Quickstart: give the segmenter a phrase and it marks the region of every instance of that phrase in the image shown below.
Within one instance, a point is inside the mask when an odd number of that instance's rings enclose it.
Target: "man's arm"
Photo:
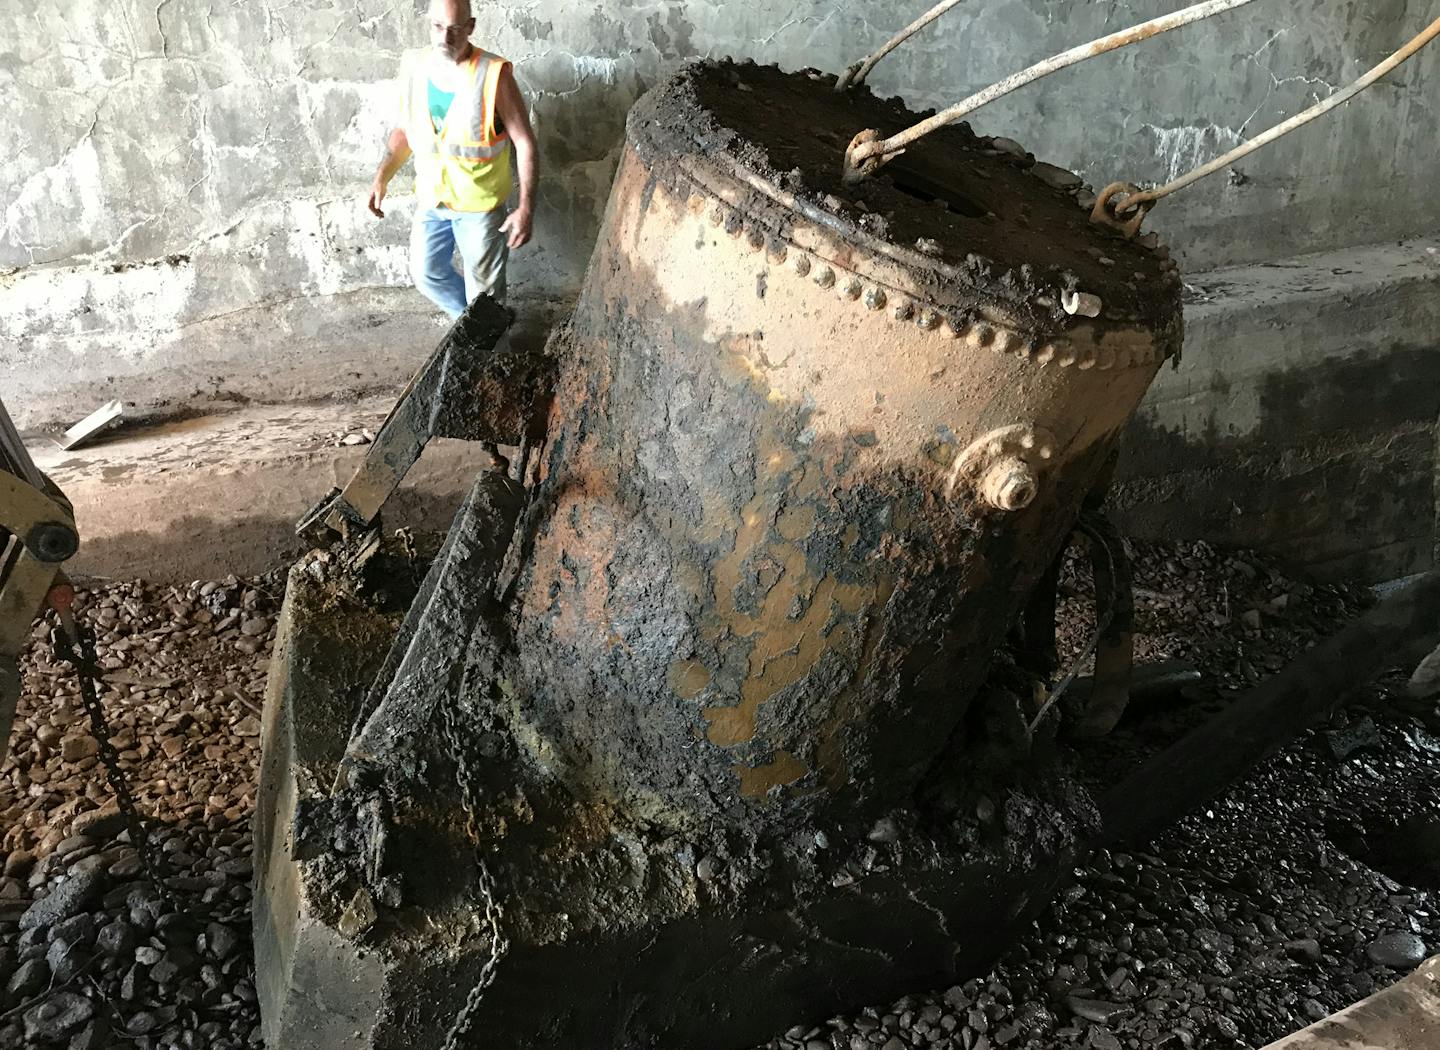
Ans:
[[[405,131],[401,128],[394,128],[388,138],[385,153],[373,180],[367,204],[370,211],[378,217],[383,218],[384,214],[381,207],[387,191],[389,181],[411,155],[411,151]]]
[[[519,248],[530,240],[534,201],[539,171],[538,152],[535,139],[523,98],[514,77],[512,69],[507,66],[500,76],[496,105],[496,111],[514,145],[520,182],[518,207],[506,219],[501,228],[508,236],[507,242],[510,248]]]

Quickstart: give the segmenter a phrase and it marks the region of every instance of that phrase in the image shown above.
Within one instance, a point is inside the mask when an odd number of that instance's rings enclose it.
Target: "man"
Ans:
[[[508,252],[530,240],[538,161],[532,128],[510,63],[469,43],[476,24],[468,0],[432,0],[429,9],[431,49],[405,52],[400,71],[401,121],[388,135],[387,148],[367,199],[370,211],[380,218],[389,182],[413,151],[417,177],[417,204],[410,245],[410,269],[417,288],[454,319],[463,312],[468,302],[483,292],[503,300]],[[512,191],[511,153],[513,147],[520,183],[518,207],[507,215],[506,203]],[[458,246],[464,275],[456,272],[451,261]]]

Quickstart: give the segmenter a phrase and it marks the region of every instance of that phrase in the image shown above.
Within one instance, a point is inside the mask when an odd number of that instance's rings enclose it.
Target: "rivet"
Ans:
[[[844,297],[853,301],[859,299],[863,292],[863,285],[858,279],[851,277],[843,286],[841,290]]]
[[[1068,367],[1074,365],[1076,361],[1076,352],[1074,346],[1066,342],[1061,342],[1056,344],[1056,358],[1058,363],[1063,367]]]
[[[964,320],[959,318],[947,316],[945,319],[946,323],[946,334],[953,338],[957,338],[965,335],[968,330],[968,326]]]
[[[886,304],[887,298],[885,291],[878,287],[868,287],[864,293],[864,300],[866,307],[874,311],[882,310]]]
[[[922,309],[919,314],[917,319],[917,323],[923,330],[932,331],[939,327],[940,323],[940,317],[936,312],[930,309]]]
[[[977,325],[973,330],[973,338],[976,345],[983,348],[988,347],[995,341],[996,332],[991,326],[982,323]]]
[[[724,222],[726,216],[724,207],[717,204],[709,211],[708,218],[712,225],[719,226]]]
[[[1129,367],[1133,364],[1131,351],[1124,347],[1120,347],[1113,352],[1114,356],[1113,367],[1117,369],[1124,369]]]
[[[743,222],[738,213],[732,213],[726,216],[724,227],[725,231],[732,237],[739,236],[743,230]]]
[[[827,289],[834,285],[836,279],[834,270],[830,266],[825,266],[816,272],[813,280],[819,287]]]
[[[811,261],[808,255],[802,252],[794,258],[792,265],[794,272],[798,275],[802,277],[806,276],[811,270]]]
[[[999,331],[997,349],[1000,353],[1015,353],[1024,349],[1024,341],[1018,333],[1003,329]]]
[[[788,247],[784,242],[777,239],[771,241],[767,247],[767,256],[773,263],[780,264],[785,262],[788,256]]]
[[[765,246],[766,239],[764,231],[759,226],[748,226],[747,237],[747,244],[752,251],[757,251],[761,249]]]
[[[1093,348],[1081,348],[1076,354],[1076,363],[1081,370],[1088,370],[1094,368],[1096,364],[1096,356]]]
[[[908,321],[912,319],[915,311],[913,303],[907,299],[903,299],[894,307],[893,316],[898,321]]]
[[[1117,356],[1115,350],[1109,347],[1099,347],[1096,351],[1096,366],[1102,370],[1106,370],[1114,368]]]
[[[1056,352],[1056,348],[1053,344],[1047,343],[1040,346],[1034,353],[1034,359],[1038,364],[1045,365],[1054,359]]]

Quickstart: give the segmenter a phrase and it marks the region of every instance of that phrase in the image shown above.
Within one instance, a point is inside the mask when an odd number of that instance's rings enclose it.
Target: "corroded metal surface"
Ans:
[[[1076,202],[1079,182],[961,124],[932,137],[861,189],[840,186],[838,129],[857,120],[895,119],[898,103],[835,97],[828,79],[747,66],[714,65],[689,69],[639,102],[580,304],[554,349],[563,362],[518,585],[516,717],[537,760],[576,787],[668,824],[716,816],[765,824],[824,807],[858,820],[909,796],[943,748],[965,748],[968,705],[1008,624],[1067,536],[1121,429],[1179,337],[1178,283],[1168,258],[1092,227]],[[1091,295],[1099,316],[1071,315],[1061,301]],[[772,107],[737,128],[747,94]]]
[[[980,971],[1045,902],[1097,819],[1090,795],[1042,761],[1004,681],[981,690],[993,650],[1108,475],[1115,439],[1162,361],[1179,347],[1178,284],[1168,258],[1089,224],[1074,175],[1036,163],[1016,145],[947,127],[858,188],[841,185],[842,128],[896,124],[912,114],[863,90],[837,97],[831,78],[718,63],[684,70],[637,104],[599,243],[577,309],[549,347],[559,369],[535,476],[525,489],[481,485],[454,525],[372,689],[346,706],[364,716],[330,794],[296,803],[290,857],[299,903],[279,893],[270,910],[314,920],[276,938],[276,955],[313,968],[273,992],[300,1046],[315,1046],[303,1023],[327,991],[383,968],[375,1023],[356,1043],[383,1049],[432,1042],[491,973],[496,979],[474,1016],[487,1044],[519,1047],[748,1045],[781,1022]],[[334,929],[354,943],[322,965]],[[343,610],[343,587],[318,607]],[[489,931],[476,919],[503,910]]]

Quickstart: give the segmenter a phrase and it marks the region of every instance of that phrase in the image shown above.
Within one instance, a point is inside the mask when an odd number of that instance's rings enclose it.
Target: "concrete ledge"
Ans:
[[[1197,539],[1264,550],[1315,575],[1383,580],[1425,570],[1436,564],[1436,451],[1440,396],[1440,237],[1197,274],[1189,278],[1186,353],[1180,369],[1162,371],[1125,440],[1125,456],[1112,500],[1121,529],[1135,537]],[[365,449],[335,447],[334,434],[377,428],[399,390],[344,403],[223,405],[195,418],[126,430],[108,441],[66,455],[44,438],[30,442],[37,459],[75,503],[83,551],[70,567],[81,575],[182,580],[220,573],[256,573],[287,562],[298,552],[292,525],[315,501],[350,475]],[[482,464],[478,449],[444,439],[432,443],[389,509],[387,523],[443,531]],[[398,357],[380,365],[387,377],[401,374]],[[299,391],[321,394],[312,377]]]
[[[1188,278],[1186,357],[1178,370],[1162,370],[1129,433],[1113,499],[1118,525],[1131,536],[1196,539],[1260,549],[1320,576],[1384,580],[1428,569],[1434,564],[1436,513],[1436,427],[1440,404],[1440,238],[1427,238],[1198,274]]]
[[[74,504],[82,549],[66,568],[81,576],[179,581],[264,572],[292,560],[303,546],[294,535],[295,522],[329,491],[347,481],[366,452],[365,446],[338,447],[336,436],[378,429],[394,399],[389,395],[346,404],[250,405],[194,418],[126,429],[107,440],[66,454],[46,438],[28,442],[38,463]],[[477,444],[441,439],[432,442],[386,510],[385,524],[444,532],[477,473],[489,461]]]

